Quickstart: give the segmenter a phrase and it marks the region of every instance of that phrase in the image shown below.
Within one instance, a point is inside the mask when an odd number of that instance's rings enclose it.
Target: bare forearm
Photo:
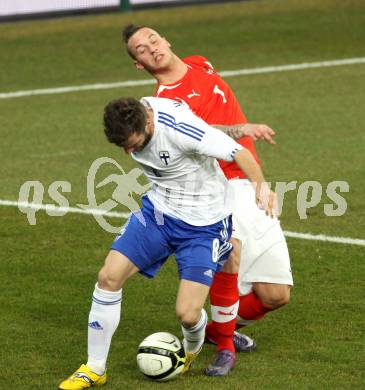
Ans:
[[[212,126],[226,133],[227,135],[236,140],[240,138],[245,136],[250,137],[255,141],[260,140],[264,140],[272,145],[276,144],[273,138],[275,135],[275,131],[268,126],[263,124],[251,124],[247,123],[245,124],[240,124],[227,126],[225,125],[214,125]]]
[[[239,167],[253,183],[262,184],[265,180],[263,173],[259,165],[254,158],[250,151],[246,149],[242,149],[235,154],[235,161]]]
[[[225,125],[212,125],[212,127],[213,127],[224,132],[226,134],[232,138],[236,140],[242,137],[247,135],[246,133],[245,135],[245,130],[244,128],[245,124],[239,124],[235,125],[229,125],[231,126]]]
[[[269,186],[265,179],[262,171],[260,167],[252,155],[246,148],[237,152],[235,156],[235,161],[239,167],[247,176],[251,181],[255,189],[256,197],[256,202],[259,208],[265,210],[266,214],[272,217],[278,216],[278,208],[277,197],[275,193],[271,191]]]

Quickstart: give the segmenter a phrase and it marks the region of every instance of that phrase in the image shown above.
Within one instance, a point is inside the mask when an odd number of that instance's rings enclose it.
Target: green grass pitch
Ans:
[[[361,0],[264,0],[162,9],[125,13],[0,24],[0,92],[144,79],[149,75],[137,72],[122,48],[120,37],[121,28],[128,22],[149,24],[167,35],[179,55],[201,54],[207,56],[219,71],[360,57],[365,57],[365,3]],[[174,305],[178,279],[173,258],[153,282],[136,275],[125,287],[121,323],[114,337],[109,358],[109,382],[104,389],[351,389],[364,387],[365,348],[364,341],[365,252],[363,246],[348,245],[288,238],[295,284],[290,305],[270,315],[245,332],[256,339],[259,348],[253,354],[239,355],[235,369],[225,379],[204,377],[202,370],[213,357],[214,347],[206,346],[192,372],[171,382],[159,384],[148,381],[138,372],[135,359],[137,345],[145,336],[156,331],[168,331],[180,336]],[[0,310],[1,314],[0,349],[1,362],[0,389],[53,389],[85,360],[87,317],[96,276],[114,236],[102,230],[92,216],[70,213],[62,217],[51,217],[41,210],[36,214],[37,224],[31,227],[17,208],[0,206]],[[300,219],[296,209],[296,191],[291,191],[285,198],[282,222],[283,230],[365,239],[364,177],[365,64],[342,66],[227,78],[251,122],[267,123],[277,131],[277,145],[256,144],[267,176],[272,181],[319,181],[325,186],[333,180],[348,181],[351,192],[343,194],[349,207],[342,217],[325,217],[323,207],[330,202],[324,192],[321,203],[309,210],[307,220]],[[125,155],[107,143],[102,132],[101,117],[104,104],[119,96],[141,96],[153,94],[153,86],[146,86],[5,99],[0,99],[0,200],[17,200],[20,186],[27,180],[39,180],[46,190],[55,179],[71,182],[71,192],[65,195],[72,207],[86,202],[86,175],[91,164],[97,157],[108,156],[118,160],[126,171],[135,166]],[[99,202],[109,198],[111,187],[97,193]],[[109,219],[112,224],[122,225],[122,219]],[[42,202],[53,203],[47,193]]]

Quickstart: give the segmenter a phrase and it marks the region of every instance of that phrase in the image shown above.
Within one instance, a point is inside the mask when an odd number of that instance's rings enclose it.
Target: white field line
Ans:
[[[109,217],[126,218],[131,214],[126,212],[114,212],[97,209],[83,209],[72,207],[60,207],[50,204],[37,204],[25,202],[21,202],[5,200],[0,200],[0,206],[11,206],[19,208],[20,207],[24,209],[27,208],[34,210],[56,211],[61,214],[72,213],[77,213],[91,215],[100,215]],[[284,231],[285,237],[295,238],[318,241],[323,241],[335,243],[354,245],[365,246],[365,239],[357,239],[345,237],[338,237],[322,235],[316,235],[308,233],[303,233]]]
[[[83,209],[75,207],[62,207],[56,206],[52,204],[37,204],[33,203],[23,202],[4,200],[0,200],[0,206],[12,206],[25,209],[28,208],[32,210],[37,210],[51,211],[60,213],[60,215],[68,213],[75,213],[91,215],[100,215],[110,217],[123,218],[127,218],[131,213],[123,212],[116,212],[108,211],[100,209]]]
[[[132,80],[120,82],[92,84],[75,86],[69,86],[54,88],[39,89],[0,93],[0,99],[6,99],[29,96],[35,95],[56,94],[75,92],[93,90],[101,90],[117,88],[122,88],[153,84],[157,81],[153,79],[146,79],[142,80]],[[229,77],[279,72],[316,68],[339,66],[358,64],[365,63],[365,57],[359,57],[353,58],[325,61],[305,63],[293,64],[265,67],[224,71],[220,72],[221,77]]]
[[[284,231],[284,235],[287,237],[318,241],[325,241],[335,243],[345,244],[356,245],[365,246],[365,240],[363,239],[357,239],[346,237],[327,236],[322,234],[316,235],[309,233],[300,233],[296,232]]]

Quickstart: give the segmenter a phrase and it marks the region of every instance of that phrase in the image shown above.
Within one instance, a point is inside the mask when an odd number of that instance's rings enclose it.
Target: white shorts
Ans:
[[[258,282],[293,285],[293,280],[291,271],[289,254],[285,238],[278,219],[266,216],[265,212],[257,207],[255,199],[255,192],[253,187],[249,180],[245,179],[235,179],[229,181],[227,197],[227,201],[233,212],[233,232],[232,237],[239,239],[242,243],[240,266],[238,278],[239,291],[240,295],[247,295],[252,289],[252,283]]]

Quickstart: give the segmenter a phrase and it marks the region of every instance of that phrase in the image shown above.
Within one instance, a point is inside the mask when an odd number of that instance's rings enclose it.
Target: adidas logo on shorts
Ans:
[[[213,271],[210,269],[206,271],[205,270],[204,275],[209,277],[212,278],[213,278]]]

